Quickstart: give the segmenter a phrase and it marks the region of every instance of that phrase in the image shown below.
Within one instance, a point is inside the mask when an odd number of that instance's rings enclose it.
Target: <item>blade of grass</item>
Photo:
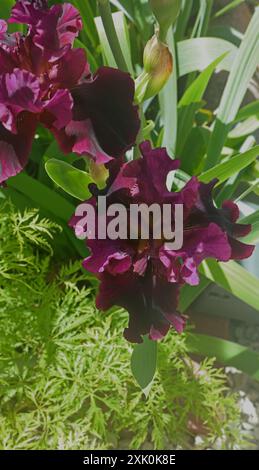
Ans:
[[[233,9],[240,5],[240,4],[244,3],[245,0],[233,0],[227,5],[221,9],[216,12],[215,17],[216,18],[218,18],[222,16],[227,13],[228,13]]]

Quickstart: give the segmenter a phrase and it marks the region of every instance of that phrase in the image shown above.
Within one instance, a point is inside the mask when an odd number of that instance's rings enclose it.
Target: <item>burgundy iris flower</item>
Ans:
[[[104,66],[92,75],[83,49],[73,49],[73,43],[82,28],[82,21],[78,11],[68,3],[55,5],[48,9],[47,0],[17,0],[9,22],[28,24],[28,33],[24,36],[19,33],[7,34],[7,23],[0,19],[0,183],[20,172],[27,163],[38,122],[48,128],[54,135],[65,153],[73,151],[79,155],[92,157],[99,163],[104,163],[122,155],[134,144],[140,126],[137,107],[133,105],[134,95],[134,83],[129,74]]]
[[[241,260],[250,257],[255,247],[243,243],[237,239],[244,237],[250,233],[251,229],[251,225],[238,224],[237,222],[239,218],[239,210],[238,205],[229,200],[225,201],[220,209],[216,208],[213,201],[213,190],[218,181],[216,179],[207,184],[200,184],[198,198],[195,206],[190,216],[189,223],[203,224],[214,223],[221,227],[222,230],[227,234],[231,252],[231,259]]]
[[[97,300],[97,307],[102,310],[106,310],[115,305],[123,306],[130,314],[129,325],[124,334],[129,341],[141,343],[143,335],[149,334],[150,338],[156,340],[162,338],[171,327],[182,333],[186,320],[177,313],[177,307],[180,287],[185,283],[195,285],[199,283],[198,267],[205,258],[212,258],[221,261],[248,256],[252,253],[253,247],[242,244],[235,239],[248,233],[252,227],[234,223],[239,215],[238,206],[226,201],[222,209],[217,209],[213,203],[212,194],[213,184],[206,186],[193,177],[180,192],[172,192],[167,189],[167,179],[169,172],[176,170],[179,166],[179,161],[170,159],[165,149],[152,150],[151,145],[146,142],[141,145],[142,158],[122,165],[112,165],[107,187],[101,192],[93,188],[93,198],[89,201],[95,209],[98,218],[98,203],[96,198],[98,194],[106,195],[107,207],[117,202],[129,208],[131,204],[145,203],[150,206],[154,203],[161,205],[170,204],[174,214],[175,204],[182,204],[184,211],[184,233],[182,249],[172,251],[165,240],[144,239],[109,240],[87,239],[87,245],[91,251],[91,256],[84,261],[84,267],[100,279],[100,288]],[[79,219],[75,215],[69,224],[76,229]]]

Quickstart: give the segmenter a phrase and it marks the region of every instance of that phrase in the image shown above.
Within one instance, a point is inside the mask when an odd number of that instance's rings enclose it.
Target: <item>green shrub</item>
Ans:
[[[2,449],[67,449],[152,448],[165,449],[181,446],[185,448],[193,447],[195,434],[204,434],[204,446],[210,446],[217,438],[221,438],[220,448],[231,448],[238,442],[239,426],[239,415],[234,397],[225,387],[226,380],[222,371],[214,368],[211,360],[206,360],[199,366],[194,364],[188,356],[185,343],[185,337],[170,333],[160,349],[158,371],[148,398],[144,397],[132,378],[130,367],[131,346],[121,336],[127,317],[123,311],[117,310],[104,315],[98,312],[94,305],[94,285],[90,283],[88,273],[83,273],[78,263],[60,267],[51,252],[51,236],[59,227],[45,219],[40,219],[35,211],[16,212],[10,203],[5,202],[0,207],[0,398],[1,405],[0,432],[0,445]]]

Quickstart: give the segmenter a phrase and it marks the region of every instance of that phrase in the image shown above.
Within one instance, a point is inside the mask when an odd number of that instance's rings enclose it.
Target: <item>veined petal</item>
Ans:
[[[72,5],[68,3],[55,5],[48,9],[47,0],[18,0],[12,10],[12,15],[8,22],[20,23],[29,25],[29,34],[35,45],[43,51],[44,57],[48,60],[53,61],[61,57],[72,47],[74,40],[78,35],[82,27],[82,21],[78,10]]]
[[[83,266],[92,273],[99,274],[107,272],[113,275],[121,274],[127,272],[132,267],[131,250],[127,245],[127,244],[120,241],[100,240],[88,240],[88,246],[91,250],[92,254],[84,261]]]
[[[13,6],[10,19],[9,18],[9,23],[18,23],[31,25],[35,25],[42,17],[47,12],[48,6],[48,0],[16,0],[16,4]]]
[[[86,58],[85,50],[79,48],[69,50],[62,58],[52,65],[49,75],[51,82],[63,89],[70,89],[76,86],[83,78],[87,77],[90,73],[90,68]]]
[[[63,5],[57,5],[50,10],[50,15],[55,8],[59,7],[60,11],[59,17],[57,25],[57,29],[59,41],[61,47],[68,45],[72,46],[75,38],[76,38],[81,30],[82,30],[83,24],[79,11],[72,5],[68,3],[64,3]]]
[[[51,129],[53,127],[58,130],[62,129],[71,122],[72,116],[73,100],[71,95],[69,91],[60,89],[56,92],[54,96],[44,104],[44,112],[41,118],[41,122]]]
[[[78,35],[82,27],[82,21],[78,10],[69,3],[55,5],[44,15],[42,17],[35,27],[34,41],[37,46],[44,51],[44,55],[51,61],[54,61],[62,56],[72,47],[74,40]]]
[[[0,78],[0,102],[2,106],[1,121],[6,128],[14,133],[17,133],[17,116],[23,111],[28,111],[33,113],[37,113],[41,111],[41,107],[39,99],[40,93],[40,84],[37,77],[29,72],[20,69],[16,69],[11,73],[3,74]],[[6,118],[8,113],[8,119]]]

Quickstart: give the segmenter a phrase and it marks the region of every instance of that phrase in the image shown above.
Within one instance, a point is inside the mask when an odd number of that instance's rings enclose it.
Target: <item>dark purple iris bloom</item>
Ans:
[[[201,183],[199,189],[199,193],[195,207],[193,209],[189,219],[189,223],[201,224],[215,223],[227,234],[228,240],[231,250],[231,259],[241,260],[248,258],[252,255],[255,246],[248,245],[241,242],[237,239],[244,237],[250,233],[251,229],[251,225],[237,224],[240,214],[238,206],[233,202],[228,200],[224,202],[221,209],[218,209],[215,205],[212,197],[214,188],[217,183],[216,179],[207,184]]]
[[[120,165],[116,162],[110,164],[110,177],[104,191],[98,191],[96,187],[91,188],[94,195],[88,202],[95,208],[96,215],[100,218],[96,196],[106,194],[107,206],[118,202],[128,208],[131,204],[170,204],[174,213],[175,204],[183,204],[184,212],[184,234],[183,247],[176,251],[170,250],[165,240],[141,239],[133,240],[87,239],[87,245],[91,251],[91,256],[86,259],[83,264],[85,268],[96,275],[100,281],[100,288],[97,300],[97,307],[104,311],[115,305],[121,306],[130,312],[129,325],[124,334],[130,342],[142,342],[142,336],[148,334],[151,339],[161,339],[171,327],[182,333],[186,320],[178,314],[177,307],[180,288],[183,284],[197,285],[199,282],[198,267],[205,258],[213,258],[220,261],[225,261],[251,255],[254,247],[242,244],[235,239],[250,232],[251,227],[235,223],[239,215],[238,207],[231,202],[225,202],[222,209],[217,209],[213,203],[212,192],[215,182],[209,185],[202,184],[194,176],[179,193],[169,191],[166,184],[168,173],[179,168],[179,161],[170,159],[165,149],[152,150],[148,141],[141,145],[142,159]],[[80,218],[75,216],[69,224],[76,229]]]
[[[92,75],[83,49],[72,49],[73,43],[82,28],[82,21],[76,8],[69,4],[58,4],[48,9],[47,0],[17,0],[9,22],[28,24],[28,32],[25,37],[19,33],[7,34],[7,23],[0,19],[0,184],[23,169],[27,162],[38,122],[48,128],[54,135],[65,153],[73,151],[79,155],[92,157],[99,163],[104,163],[122,155],[134,144],[140,125],[137,107],[133,105],[134,95],[134,82],[129,75],[118,70],[105,67],[100,68],[96,73]]]

